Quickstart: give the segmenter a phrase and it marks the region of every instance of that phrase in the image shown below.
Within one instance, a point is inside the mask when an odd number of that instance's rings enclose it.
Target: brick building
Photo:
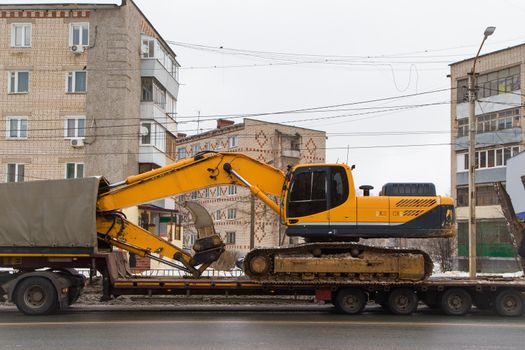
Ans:
[[[525,101],[523,73],[525,68],[525,44],[523,44],[480,56],[476,68],[477,76],[476,129],[476,177],[477,199],[476,215],[477,219],[477,243],[478,265],[482,270],[495,269],[502,270],[515,268],[510,238],[493,184],[497,181],[505,182],[507,160],[525,149],[523,106]],[[450,64],[451,74],[451,128],[452,132],[451,167],[451,175],[452,189],[457,205],[459,256],[464,257],[468,256],[468,113],[468,74],[472,68],[473,58]]]
[[[103,175],[111,182],[119,181],[130,175],[166,165],[174,160],[176,124],[174,119],[179,85],[176,55],[134,3],[128,0],[119,5],[101,4],[40,4],[0,5],[0,119],[0,181],[23,181]],[[163,200],[149,204],[129,213],[138,222],[155,233],[165,235],[175,230],[168,230],[174,201]]]
[[[286,171],[287,166],[302,163],[325,163],[325,154],[326,134],[322,131],[297,127],[245,118],[241,124],[225,120],[218,120],[216,129],[188,137],[179,138],[176,143],[178,159],[190,157],[201,151],[207,150],[216,151],[241,152],[261,161]],[[180,196],[179,201],[195,200],[201,203],[213,217],[216,230],[227,244],[227,249],[245,253],[255,246],[274,246],[289,242],[283,235],[284,230],[277,215],[262,202],[252,199],[248,189],[232,185],[207,188]],[[195,239],[192,229],[189,215],[184,215],[183,223],[185,235],[184,247],[190,247]],[[254,220],[253,229],[253,242],[250,243],[252,216]]]

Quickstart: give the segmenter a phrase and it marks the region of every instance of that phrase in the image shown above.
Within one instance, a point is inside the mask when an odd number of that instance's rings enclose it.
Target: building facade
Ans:
[[[477,240],[478,268],[484,271],[514,269],[515,266],[510,238],[493,183],[506,181],[507,161],[525,148],[523,105],[525,95],[522,89],[524,85],[523,75],[525,67],[525,44],[480,56],[476,65],[477,79],[477,100],[475,108],[476,120],[476,175],[477,205],[476,209],[477,225]],[[452,190],[457,206],[458,236],[458,254],[460,258],[468,256],[468,167],[468,135],[469,131],[468,75],[472,68],[473,58],[451,64],[451,128],[452,132],[451,169]]]
[[[289,165],[295,165],[299,163],[325,163],[326,132],[251,119],[246,119],[241,123],[224,120],[218,120],[216,129],[188,137],[179,138],[176,143],[178,160],[193,156],[199,152],[208,150],[213,151],[240,152],[285,171]],[[205,207],[213,218],[216,231],[220,234],[228,250],[244,253],[255,247],[272,246],[291,243],[284,235],[284,230],[277,215],[263,203],[253,198],[248,189],[232,185],[211,187],[179,196],[178,201],[192,200],[197,201]],[[184,246],[190,248],[195,240],[195,235],[190,216],[185,214],[182,223],[185,234]]]
[[[128,0],[119,5],[98,4],[62,4],[0,5],[0,119],[0,181],[26,181],[103,175],[111,182],[119,181],[128,176],[166,165],[174,160],[176,124],[174,119],[179,85],[176,55],[134,3]],[[164,217],[172,217],[173,201],[163,200],[145,206],[129,214],[155,234],[167,234],[170,221]]]

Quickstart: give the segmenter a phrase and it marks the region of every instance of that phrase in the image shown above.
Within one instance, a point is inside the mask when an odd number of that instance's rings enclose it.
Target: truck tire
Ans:
[[[338,291],[334,299],[334,305],[336,309],[339,313],[350,314],[360,314],[364,309],[367,303],[368,299],[365,293],[361,290],[357,288],[346,288]]]
[[[472,306],[472,297],[465,289],[461,288],[450,288],[444,292],[441,298],[441,309],[444,313],[448,315],[459,316],[464,315],[470,311]]]
[[[414,291],[410,289],[406,288],[398,288],[390,292],[388,299],[388,305],[389,309],[393,314],[402,315],[409,315],[416,311],[418,304],[418,298]]]
[[[18,309],[23,313],[27,315],[44,315],[52,313],[58,310],[58,299],[55,287],[48,279],[41,277],[29,277],[19,282],[14,293],[14,301]]]
[[[522,315],[524,310],[523,307],[524,301],[522,293],[514,289],[505,289],[497,294],[495,301],[495,308],[497,313],[501,316],[508,316],[513,317]]]

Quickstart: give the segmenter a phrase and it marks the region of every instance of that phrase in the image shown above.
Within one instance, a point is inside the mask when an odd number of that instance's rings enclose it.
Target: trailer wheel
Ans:
[[[505,289],[498,293],[495,300],[495,304],[496,312],[501,316],[509,316],[513,317],[516,316],[520,316],[523,312],[523,302],[524,304],[523,296],[521,293],[513,289]]]
[[[441,301],[441,309],[445,314],[458,316],[463,315],[467,313],[471,310],[472,304],[472,298],[470,294],[465,290],[461,288],[452,288],[445,291],[442,296]]]
[[[367,301],[367,297],[365,293],[361,290],[356,288],[348,288],[339,290],[336,295],[334,301],[334,305],[337,311],[341,313],[348,314],[357,314],[361,313],[364,309],[366,305]]]
[[[27,315],[43,315],[55,312],[58,308],[58,299],[56,290],[53,284],[48,279],[41,277],[28,277],[20,282],[16,288],[14,296],[14,301],[18,309],[23,313]]]
[[[407,315],[411,314],[416,311],[418,304],[418,298],[414,291],[410,289],[406,288],[399,288],[394,290],[389,294],[388,301],[388,306],[391,312],[395,314],[402,315]]]

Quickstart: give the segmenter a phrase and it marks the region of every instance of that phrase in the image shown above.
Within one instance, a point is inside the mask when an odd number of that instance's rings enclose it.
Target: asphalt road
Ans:
[[[420,312],[412,316],[393,316],[375,309],[360,316],[349,316],[334,314],[329,307],[302,307],[298,308],[270,306],[244,307],[240,306],[190,307],[161,306],[136,308],[122,307],[78,307],[57,315],[32,317],[24,316],[12,308],[0,310],[0,349],[76,349],[120,349],[187,349],[242,350],[269,349],[382,349],[522,349],[525,341],[525,317],[507,318],[477,313],[463,317],[449,317],[429,312]]]

